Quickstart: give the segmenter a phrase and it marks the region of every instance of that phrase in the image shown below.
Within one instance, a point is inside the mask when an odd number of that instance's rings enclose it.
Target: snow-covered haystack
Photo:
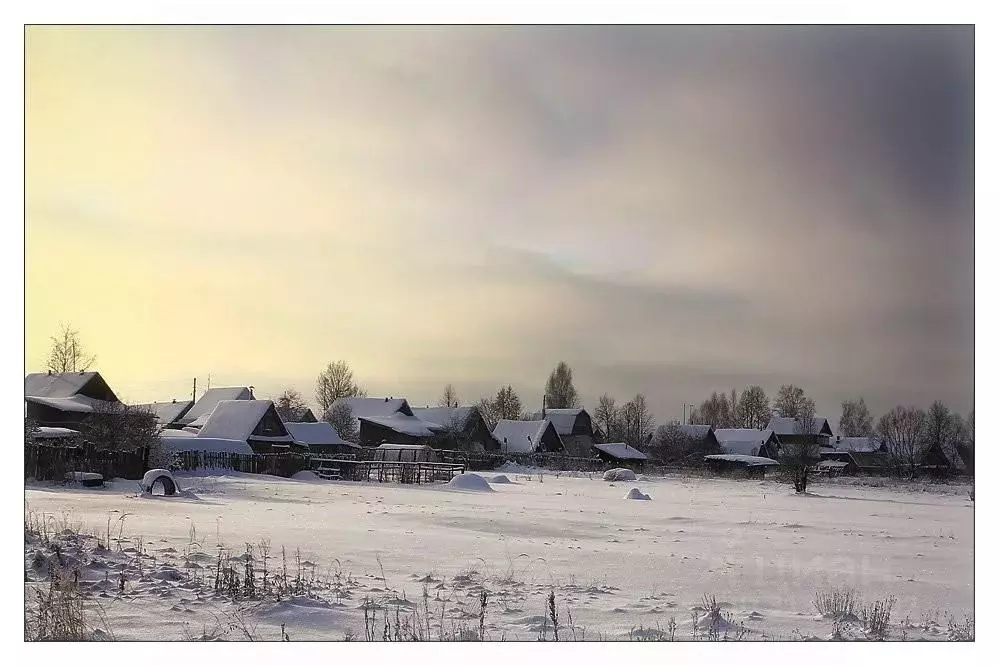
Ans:
[[[603,478],[604,481],[633,481],[638,479],[632,470],[625,468],[616,468],[614,469],[608,470],[604,473]]]
[[[490,484],[508,484],[512,483],[506,475],[501,474],[492,477],[488,480]]]
[[[471,491],[494,492],[487,481],[480,475],[473,473],[463,473],[454,477],[446,484],[448,488]]]
[[[624,498],[624,499],[639,500],[651,500],[650,496],[641,492],[638,488],[632,488]]]

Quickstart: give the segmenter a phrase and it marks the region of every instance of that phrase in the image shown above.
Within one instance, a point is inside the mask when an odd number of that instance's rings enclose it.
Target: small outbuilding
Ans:
[[[497,421],[492,433],[492,436],[499,446],[499,453],[565,453],[565,448],[559,435],[555,428],[549,420],[534,421],[504,420]]]
[[[718,454],[705,456],[704,460],[710,470],[720,473],[734,473],[752,478],[763,478],[767,469],[775,469],[779,463],[775,460],[769,458],[757,456],[733,454]]]
[[[607,443],[603,444],[593,444],[592,449],[601,460],[606,463],[618,465],[624,465],[635,468],[641,469],[648,459],[647,455],[625,443]]]

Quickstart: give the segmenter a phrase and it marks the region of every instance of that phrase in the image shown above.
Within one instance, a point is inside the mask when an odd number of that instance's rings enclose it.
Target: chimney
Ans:
[[[543,397],[542,419],[543,421],[546,417],[546,397],[547,399],[546,393]]]

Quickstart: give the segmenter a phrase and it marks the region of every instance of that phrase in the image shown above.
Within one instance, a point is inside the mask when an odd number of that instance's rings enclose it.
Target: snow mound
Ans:
[[[295,473],[289,478],[293,480],[308,481],[314,481],[319,479],[315,472],[310,470],[304,470]]]
[[[624,498],[624,499],[641,500],[651,500],[650,496],[641,492],[638,488],[632,488]]]
[[[447,487],[456,489],[474,491],[493,492],[488,482],[480,475],[473,473],[463,473],[454,477],[447,483]]]
[[[603,476],[603,480],[608,481],[633,481],[638,479],[632,470],[625,468],[615,468],[605,472]]]
[[[508,484],[512,483],[509,478],[505,475],[501,474],[502,475],[496,475],[489,479],[489,484]]]
[[[143,494],[152,494],[154,484],[159,482],[163,485],[164,495],[171,496],[180,492],[180,488],[171,472],[165,469],[152,469],[145,473],[140,484]]]

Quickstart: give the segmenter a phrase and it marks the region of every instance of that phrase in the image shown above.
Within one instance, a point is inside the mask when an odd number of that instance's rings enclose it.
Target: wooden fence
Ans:
[[[98,450],[88,444],[75,446],[53,445],[34,443],[25,445],[25,478],[33,478],[37,480],[64,480],[66,474],[72,472],[93,472],[101,474],[105,479],[117,478],[134,479],[141,479],[146,470],[148,452],[145,448],[123,451]]]
[[[570,457],[563,454],[549,453],[496,453],[468,452],[449,450],[436,450],[441,462],[465,465],[470,471],[490,471],[509,461],[528,467],[533,467],[556,471],[571,471],[592,472],[603,471],[614,466],[595,458]]]
[[[339,480],[408,483],[418,484],[449,481],[455,476],[465,472],[467,468],[460,464],[419,462],[369,461],[355,460],[338,460],[326,459],[313,469],[322,478]]]
[[[186,471],[201,469],[216,469],[258,474],[268,474],[289,477],[300,471],[310,469],[310,457],[304,454],[292,453],[243,454],[222,452],[187,451],[175,454],[174,468]]]

